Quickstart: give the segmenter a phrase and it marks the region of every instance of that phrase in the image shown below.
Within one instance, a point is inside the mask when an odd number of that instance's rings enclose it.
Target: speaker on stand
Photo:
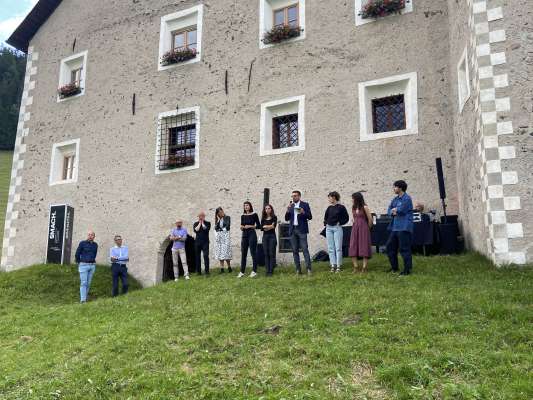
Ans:
[[[443,213],[443,217],[441,218],[441,222],[438,226],[440,249],[440,254],[443,255],[456,254],[459,249],[459,239],[458,241],[459,231],[457,216],[448,216],[447,213],[446,196],[444,176],[442,162],[442,158],[436,158],[436,167],[440,198],[442,203]]]

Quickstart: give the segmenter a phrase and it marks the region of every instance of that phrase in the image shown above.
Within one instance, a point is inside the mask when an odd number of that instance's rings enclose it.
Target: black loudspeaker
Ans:
[[[456,234],[458,229],[456,223],[446,223],[442,224],[439,224],[438,228],[439,232],[440,248],[440,255],[447,255],[456,254],[459,249],[459,244],[457,234]]]
[[[264,192],[263,207],[270,203],[270,199],[269,201],[270,195],[270,189],[266,188],[265,187]]]
[[[438,182],[439,186],[440,198],[442,199],[446,199],[445,185],[444,181],[444,177],[442,163],[442,159],[437,157],[436,162],[436,166]]]

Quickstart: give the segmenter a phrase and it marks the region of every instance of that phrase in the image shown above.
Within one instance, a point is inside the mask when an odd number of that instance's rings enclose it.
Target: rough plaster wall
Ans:
[[[293,188],[301,189],[315,212],[310,239],[312,253],[326,246],[319,233],[329,190],[339,190],[347,204],[352,191],[367,190],[367,202],[376,212],[384,212],[391,197],[391,182],[402,177],[410,183],[410,194],[431,208],[440,206],[433,159],[444,158],[450,214],[459,210],[451,113],[449,59],[448,19],[446,1],[416,0],[414,12],[355,28],[352,0],[332,6],[326,2],[310,2],[307,7],[307,39],[259,51],[258,44],[258,5],[256,1],[205,0],[203,53],[201,62],[158,73],[157,67],[160,16],[199,4],[193,1],[170,2],[88,1],[64,2],[35,36],[32,45],[43,48],[34,99],[35,111],[30,124],[35,133],[29,138],[18,232],[13,266],[18,267],[43,261],[49,204],[67,202],[75,208],[74,238],[83,239],[88,227],[95,229],[101,249],[98,262],[104,262],[114,233],[123,234],[132,250],[131,272],[145,284],[154,284],[160,277],[156,267],[160,247],[175,217],[182,217],[190,228],[198,209],[206,209],[210,218],[215,207],[222,204],[237,226],[243,200],[250,199],[259,209],[263,188],[271,187],[271,202],[281,216]],[[357,88],[358,82],[414,71],[418,72],[419,96],[419,135],[363,143],[358,141],[358,109]],[[154,165],[157,113],[175,108],[177,103],[180,107],[201,106],[200,169],[155,176]],[[306,151],[259,158],[259,114],[261,102],[306,94]],[[86,95],[58,105],[56,95],[60,60],[71,54],[74,37],[77,52],[88,49]],[[52,143],[81,137],[78,184],[49,187],[48,180]],[[233,229],[234,259],[239,264],[239,230]],[[132,93],[137,94],[137,114],[131,115]],[[251,87],[247,92],[249,65],[254,59]],[[229,70],[229,96],[224,92],[224,75]]]
[[[485,211],[482,206],[482,187],[479,171],[481,167],[481,158],[478,153],[478,146],[480,139],[475,123],[479,123],[475,104],[479,99],[479,89],[474,84],[476,77],[471,61],[475,58],[475,47],[472,40],[473,33],[469,27],[469,18],[472,6],[465,1],[449,0],[450,44],[450,99],[451,105],[450,109],[454,118],[456,164],[462,232],[463,232],[466,246],[471,249],[487,254],[487,245],[488,231],[484,223]],[[470,76],[471,95],[460,114],[458,103],[458,88],[457,67],[466,46],[467,50]]]

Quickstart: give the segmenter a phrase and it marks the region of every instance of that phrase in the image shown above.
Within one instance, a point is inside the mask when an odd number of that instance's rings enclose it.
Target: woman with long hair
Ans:
[[[243,215],[241,215],[241,224],[240,228],[242,232],[241,249],[241,269],[238,278],[242,278],[245,274],[248,248],[252,258],[252,270],[250,277],[254,278],[257,274],[257,260],[256,256],[257,244],[257,238],[256,229],[260,229],[260,223],[258,215],[253,210],[252,204],[247,200],[243,205]]]
[[[231,262],[232,257],[231,240],[231,235],[230,231],[231,220],[230,216],[226,215],[222,207],[218,207],[215,212],[215,257],[220,263],[220,272],[224,274],[224,262],[226,262],[228,268],[228,272],[232,273]]]
[[[266,276],[272,276],[273,274],[274,265],[276,253],[277,241],[276,237],[277,217],[271,204],[267,204],[263,209],[261,223],[261,229],[263,232],[262,242],[264,251],[266,271]]]
[[[368,262],[372,255],[371,246],[371,228],[373,224],[372,214],[369,208],[366,204],[363,196],[361,192],[357,192],[352,195],[353,204],[352,208],[353,220],[350,242],[349,254],[352,259],[354,273],[359,271],[358,259],[363,258],[363,264],[361,272],[367,272]]]

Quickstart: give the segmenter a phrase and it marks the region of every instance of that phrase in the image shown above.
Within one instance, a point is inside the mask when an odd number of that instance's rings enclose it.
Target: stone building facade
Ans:
[[[434,159],[443,158],[449,213],[459,215],[467,246],[492,258],[498,264],[533,262],[532,134],[532,94],[533,5],[515,0],[410,0],[400,13],[376,19],[360,17],[366,1],[260,0],[164,0],[156,2],[58,0],[42,0],[36,5],[34,18],[25,20],[9,41],[29,54],[15,151],[1,262],[4,271],[44,262],[49,205],[66,203],[75,208],[74,237],[81,240],[90,227],[102,248],[98,261],[104,263],[115,232],[123,235],[131,250],[130,272],[146,286],[162,280],[162,261],[170,228],[177,217],[184,219],[190,230],[199,210],[206,210],[212,221],[215,207],[222,205],[237,225],[245,199],[260,209],[264,188],[270,188],[270,201],[279,215],[283,215],[292,189],[299,189],[314,211],[310,239],[311,252],[326,248],[319,234],[329,191],[338,190],[347,205],[353,191],[365,190],[367,202],[376,213],[384,212],[392,195],[392,181],[405,178],[412,196],[430,208],[441,208]],[[277,43],[264,43],[265,34],[278,24],[300,28],[293,38]],[[239,254],[240,230],[232,230],[234,255]],[[181,62],[166,65],[170,55]]]

